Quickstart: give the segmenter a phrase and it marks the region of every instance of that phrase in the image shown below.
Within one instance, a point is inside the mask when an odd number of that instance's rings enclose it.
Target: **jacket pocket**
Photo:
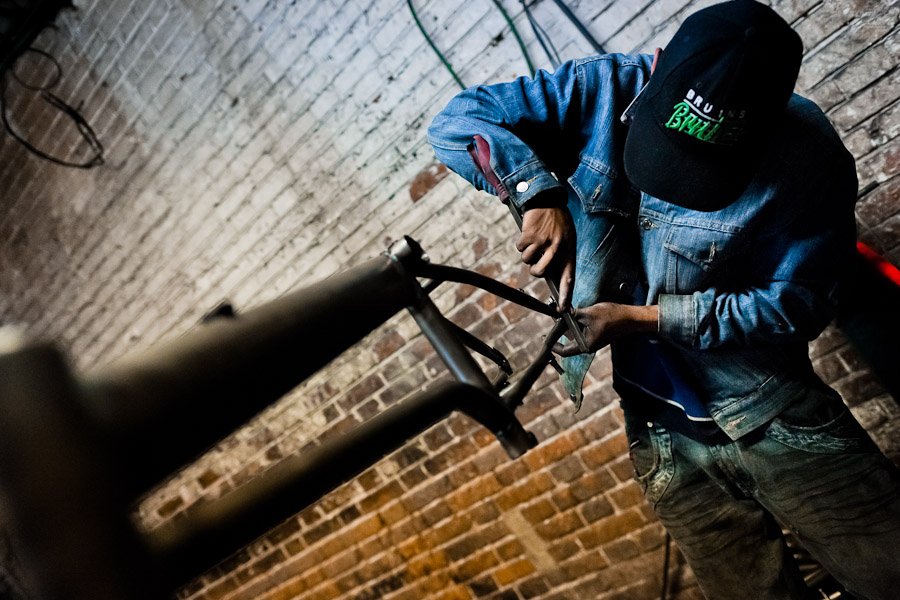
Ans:
[[[623,178],[618,177],[615,170],[601,162],[591,158],[583,156],[580,160],[577,168],[567,181],[576,193],[585,213],[609,212],[624,216],[629,216],[634,212],[629,199],[628,189],[619,189],[622,185],[630,188],[630,184]]]
[[[716,286],[727,287],[733,271],[735,255],[739,254],[744,242],[741,233],[694,227],[673,225],[664,246],[667,250],[666,277],[666,292],[676,294],[685,294],[705,289],[712,283],[714,273]]]

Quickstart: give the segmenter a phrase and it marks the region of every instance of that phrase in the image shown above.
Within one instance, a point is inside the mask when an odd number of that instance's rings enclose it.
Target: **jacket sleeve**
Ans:
[[[574,152],[576,161],[578,144],[569,142],[577,135],[581,120],[581,91],[576,62],[570,61],[560,66],[553,74],[540,70],[533,79],[522,77],[510,83],[477,86],[465,90],[451,100],[435,118],[428,130],[428,138],[438,159],[470,182],[479,190],[498,194],[474,166],[467,149],[476,134],[482,136],[491,148],[491,166],[514,203],[521,207],[537,194],[550,190],[564,190],[551,173],[558,167],[553,162],[565,163],[565,152]]]
[[[810,137],[799,144],[801,156],[795,155],[786,161],[786,169],[794,170],[791,178],[797,183],[777,201],[791,208],[781,211],[776,220],[776,226],[750,240],[747,260],[742,261],[742,278],[748,285],[723,291],[715,287],[685,295],[661,295],[659,299],[659,331],[662,338],[696,349],[707,349],[727,345],[778,344],[812,340],[820,334],[834,316],[835,291],[840,273],[849,263],[855,248],[855,226],[854,209],[857,181],[853,160],[834,134],[823,138]],[[813,149],[823,144],[837,149],[834,153],[825,155]]]
[[[435,118],[428,130],[428,138],[438,159],[482,191],[497,193],[472,164],[467,148],[476,134],[484,137],[491,149],[491,167],[514,203],[520,207],[538,194],[550,190],[565,191],[554,175],[567,176],[578,162],[579,153],[587,137],[596,133],[590,130],[592,105],[612,99],[611,83],[618,71],[616,61],[626,57],[611,55],[588,61],[569,61],[561,65],[552,73],[541,70],[533,78],[521,77],[509,83],[476,86],[463,91],[449,102]],[[584,70],[590,67],[590,73],[587,77]]]

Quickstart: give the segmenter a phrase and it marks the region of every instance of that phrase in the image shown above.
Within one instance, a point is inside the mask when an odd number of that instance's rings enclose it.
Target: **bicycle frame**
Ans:
[[[548,363],[556,366],[549,350],[566,329],[558,319],[536,358],[512,385],[506,379],[510,368],[503,355],[445,319],[428,296],[442,281],[464,281],[543,314],[556,318],[555,309],[520,291],[469,271],[430,264],[416,241],[406,237],[382,255],[345,272],[245,313],[214,318],[182,337],[81,376],[71,374],[60,352],[50,345],[16,341],[0,354],[0,487],[2,502],[33,585],[41,599],[106,600],[161,598],[356,475],[454,411],[461,411],[489,429],[513,459],[537,444],[513,413]],[[181,517],[145,534],[138,532],[129,518],[135,499],[267,407],[405,306],[455,378],[382,411],[345,435],[325,442],[310,452],[285,459],[224,497],[195,504]],[[491,381],[468,351],[468,347],[498,363],[500,373]]]

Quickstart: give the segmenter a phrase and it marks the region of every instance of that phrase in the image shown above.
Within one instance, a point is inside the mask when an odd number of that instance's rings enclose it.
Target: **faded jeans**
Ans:
[[[858,600],[895,600],[900,597],[900,471],[884,457],[833,390],[816,387],[773,421],[739,440],[707,445],[643,419],[629,407],[648,399],[624,399],[627,435],[637,478],[646,498],[687,559],[708,600],[760,599],[771,600],[807,598],[807,591],[781,533],[780,523],[790,528],[804,546]]]

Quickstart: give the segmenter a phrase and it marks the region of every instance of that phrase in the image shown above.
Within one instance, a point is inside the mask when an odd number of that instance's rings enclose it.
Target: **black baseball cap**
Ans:
[[[733,0],[705,8],[689,16],[683,23],[660,57],[655,70],[637,103],[625,142],[624,167],[630,181],[641,190],[662,200],[690,209],[705,211],[720,210],[738,198],[750,180],[767,141],[778,127],[796,81],[802,56],[802,43],[798,34],[771,8],[752,0]]]

